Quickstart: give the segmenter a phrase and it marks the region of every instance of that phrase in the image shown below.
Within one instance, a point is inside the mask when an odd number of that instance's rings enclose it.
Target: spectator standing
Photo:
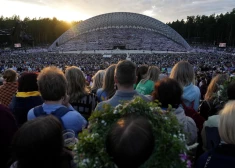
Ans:
[[[17,91],[17,81],[16,83],[17,78],[17,74],[14,70],[8,69],[4,72],[3,77],[3,84],[4,85],[0,86],[0,102],[1,104],[6,106],[8,107],[14,95]]]
[[[64,129],[70,129],[74,131],[76,135],[86,126],[87,122],[82,115],[73,108],[69,103],[69,99],[66,92],[67,88],[67,81],[63,72],[59,69],[53,66],[51,67],[47,67],[42,70],[39,74],[38,79],[38,84],[39,90],[44,101],[44,103],[40,106],[31,109],[28,113],[27,119],[30,120],[40,116],[47,115],[51,114],[55,116],[60,120],[62,125]]]

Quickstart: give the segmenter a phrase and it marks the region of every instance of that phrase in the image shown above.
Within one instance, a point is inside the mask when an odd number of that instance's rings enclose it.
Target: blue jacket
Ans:
[[[186,85],[183,89],[183,92],[182,99],[185,105],[189,107],[192,103],[194,100],[194,107],[195,111],[198,111],[200,98],[201,94],[200,93],[200,89],[196,86],[192,84],[191,84],[187,86]]]
[[[101,102],[108,99],[107,94],[101,87],[100,89],[98,89],[96,93],[98,100],[98,102]]]
[[[151,101],[145,96],[140,94],[136,91],[135,90],[133,91],[128,92],[124,91],[117,90],[113,97],[108,100],[101,102],[97,105],[95,110],[102,110],[103,103],[104,104],[109,104],[113,107],[115,107],[123,101],[131,100],[135,97],[133,96],[140,96],[143,100],[147,101]]]
[[[82,132],[82,130],[85,126],[86,128],[87,122],[84,118],[79,112],[75,111],[73,107],[71,106],[68,108],[73,111],[69,111],[68,113],[61,117],[61,119],[63,122],[65,129],[70,129],[74,131],[76,135],[76,137],[81,130]],[[49,114],[57,109],[61,107],[66,107],[60,104],[51,104],[51,105],[43,103],[42,108],[43,106],[44,113],[45,111],[48,115]],[[30,120],[36,118],[36,116],[34,114],[34,109],[31,109],[28,113],[27,119]]]

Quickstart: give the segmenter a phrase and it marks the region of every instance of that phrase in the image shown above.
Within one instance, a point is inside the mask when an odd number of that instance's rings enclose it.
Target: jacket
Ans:
[[[145,96],[140,94],[136,91],[135,90],[131,91],[123,91],[117,90],[113,97],[111,99],[101,102],[98,104],[97,105],[95,110],[102,110],[103,103],[104,104],[109,104],[113,107],[115,107],[123,101],[126,101],[131,100],[135,97],[133,96],[140,96],[143,100],[147,101],[151,101]]]
[[[203,145],[203,149],[206,151],[211,150],[211,149],[216,147],[220,142],[221,141],[220,138],[218,130],[219,121],[220,117],[219,115],[215,115],[210,117],[209,117],[207,121],[204,122],[203,128],[201,133]]]
[[[11,111],[14,115],[17,121],[17,123],[19,127],[24,124],[27,120],[27,115],[29,110],[34,107],[39,105],[43,104],[43,100],[39,93],[38,94],[38,95],[33,96],[32,94],[28,94],[31,92],[25,92],[28,96],[22,96],[19,94],[18,94],[15,96],[13,98],[9,106],[9,107]],[[25,93],[23,92],[21,92],[21,93]]]
[[[99,89],[98,89],[96,93],[98,100],[98,102],[100,102],[104,101],[108,99],[107,93],[101,88]]]
[[[69,111],[68,113],[61,117],[61,119],[63,122],[65,129],[70,129],[74,131],[76,135],[76,137],[81,130],[86,127],[87,123],[87,122],[82,115],[78,112],[71,106],[68,108],[72,111]],[[43,103],[42,105],[44,112],[48,113],[46,114],[52,114],[50,113],[61,107],[66,107],[60,104],[47,104]],[[27,118],[28,120],[32,120],[32,119],[36,118],[36,117],[34,113],[34,108],[32,108],[28,113]]]
[[[201,94],[200,93],[200,89],[196,86],[192,84],[191,84],[187,86],[186,85],[183,89],[183,92],[182,99],[184,103],[186,106],[190,106],[192,103],[193,101],[194,103],[194,107],[195,111],[198,111],[200,99]]]
[[[183,108],[179,106],[174,112],[175,115],[179,122],[183,127],[183,131],[187,134],[188,134],[187,143],[189,145],[194,144],[197,140],[197,134],[198,130],[195,123],[192,118],[189,117],[185,115],[184,109]]]
[[[235,145],[227,144],[220,144],[215,148],[201,155],[196,164],[196,167],[194,168],[234,168],[235,166]]]

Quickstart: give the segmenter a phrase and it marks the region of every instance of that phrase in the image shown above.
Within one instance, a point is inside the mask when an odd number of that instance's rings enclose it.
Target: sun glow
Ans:
[[[34,18],[51,18],[55,17],[59,20],[63,20],[69,22],[74,21],[78,21],[87,19],[91,16],[85,14],[78,11],[76,11],[68,7],[55,8],[51,8],[51,7],[33,4],[24,3],[22,2],[12,1],[8,1],[4,0],[0,7],[0,16],[9,17],[13,16],[14,15],[19,15],[21,19],[24,19],[25,17]]]

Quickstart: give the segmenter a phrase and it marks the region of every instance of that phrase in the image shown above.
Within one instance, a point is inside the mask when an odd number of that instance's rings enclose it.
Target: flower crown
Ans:
[[[103,105],[103,110],[93,112],[89,120],[90,124],[88,129],[84,130],[79,135],[79,141],[76,148],[77,156],[75,160],[77,163],[79,168],[113,168],[117,167],[110,157],[106,151],[105,143],[107,135],[112,125],[124,116],[131,113],[135,113],[136,115],[146,117],[150,122],[153,128],[153,133],[155,137],[155,146],[152,155],[148,159],[141,167],[146,168],[160,167],[163,168],[175,167],[180,168],[190,167],[190,164],[185,154],[187,150],[186,147],[185,136],[180,125],[179,125],[178,121],[172,112],[172,108],[170,107],[165,111],[162,110],[157,102],[152,102],[148,103],[143,100],[139,97],[137,97],[129,102],[123,102],[114,108],[107,104]]]

